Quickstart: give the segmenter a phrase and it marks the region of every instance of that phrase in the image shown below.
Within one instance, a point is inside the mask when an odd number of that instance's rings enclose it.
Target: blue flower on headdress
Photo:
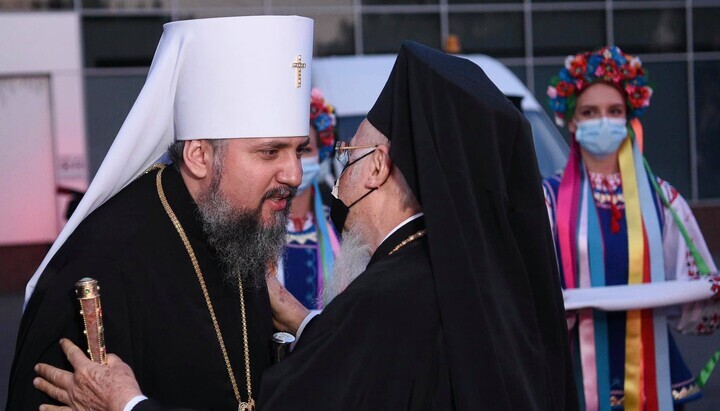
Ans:
[[[600,54],[593,54],[588,60],[588,73],[594,73],[596,68],[603,62],[603,56]]]
[[[558,112],[565,112],[567,106],[566,102],[566,98],[558,97],[559,98],[551,99],[550,102],[550,106],[553,111]]]
[[[610,50],[612,55],[612,59],[619,65],[622,65],[627,63],[627,59],[623,56],[621,51],[620,50],[617,46],[610,46],[609,49]]]
[[[313,123],[316,128],[318,132],[323,131],[329,127],[332,126],[332,120],[329,115],[325,113],[320,113],[313,121]]]
[[[628,82],[628,84],[635,86],[644,86],[648,83],[647,82],[645,77],[636,77]]]
[[[567,82],[569,83],[574,81],[574,80],[570,72],[570,71],[565,68],[560,71],[558,75],[561,81]]]

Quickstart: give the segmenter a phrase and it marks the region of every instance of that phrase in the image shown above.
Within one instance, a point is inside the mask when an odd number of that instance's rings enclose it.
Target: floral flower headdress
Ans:
[[[334,148],[335,138],[335,128],[337,121],[334,107],[326,102],[322,93],[319,88],[312,88],[311,93],[310,118],[311,123],[318,133],[318,143],[320,160],[321,162],[326,158],[332,154]]]
[[[555,121],[558,126],[565,126],[565,120],[573,115],[578,94],[591,85],[600,81],[609,83],[615,86],[624,93],[630,119],[639,117],[649,105],[653,90],[648,84],[647,74],[639,58],[624,53],[615,45],[605,47],[593,52],[586,52],[568,56],[565,61],[565,66],[551,81],[547,91],[550,107],[555,113]]]

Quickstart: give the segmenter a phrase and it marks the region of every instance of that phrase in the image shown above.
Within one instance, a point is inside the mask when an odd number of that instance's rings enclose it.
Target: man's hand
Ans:
[[[61,339],[60,344],[63,351],[73,367],[74,373],[69,372],[46,364],[36,364],[35,369],[39,376],[32,381],[35,387],[49,396],[70,407],[46,405],[40,407],[40,411],[98,410],[122,411],[124,407],[131,399],[142,394],[131,368],[118,357],[112,354],[108,355],[108,365],[102,365],[93,362],[85,356],[82,350],[67,339]]]
[[[298,328],[309,312],[298,300],[281,285],[276,276],[271,274],[267,278],[268,291],[273,314],[273,324],[276,329],[296,335]]]

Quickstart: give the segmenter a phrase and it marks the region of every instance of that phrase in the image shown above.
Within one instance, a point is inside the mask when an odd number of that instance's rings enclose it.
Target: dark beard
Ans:
[[[254,210],[249,208],[235,209],[230,205],[220,189],[220,169],[213,176],[210,188],[197,200],[203,226],[203,230],[207,237],[208,244],[215,250],[217,258],[222,262],[224,280],[235,287],[241,280],[245,289],[263,288],[269,264],[274,264],[284,252],[286,241],[286,230],[291,200],[296,190],[285,187],[273,189],[264,195],[258,206]],[[267,226],[262,223],[262,206],[267,199],[288,192],[292,195],[287,200],[287,205],[284,210],[274,213],[273,219]]]

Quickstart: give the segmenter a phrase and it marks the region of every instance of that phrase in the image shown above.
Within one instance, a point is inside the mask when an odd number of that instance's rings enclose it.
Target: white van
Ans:
[[[351,56],[315,58],[312,75],[313,86],[321,89],[327,101],[335,106],[338,119],[339,138],[349,140],[379,95],[391,71],[395,61],[396,55],[369,55],[367,56]],[[543,176],[552,175],[564,166],[568,153],[568,147],[554,124],[528,89],[507,67],[494,58],[479,54],[461,56],[472,61],[482,68],[487,75],[506,96],[513,100],[521,99],[522,110],[531,124],[540,171]]]

